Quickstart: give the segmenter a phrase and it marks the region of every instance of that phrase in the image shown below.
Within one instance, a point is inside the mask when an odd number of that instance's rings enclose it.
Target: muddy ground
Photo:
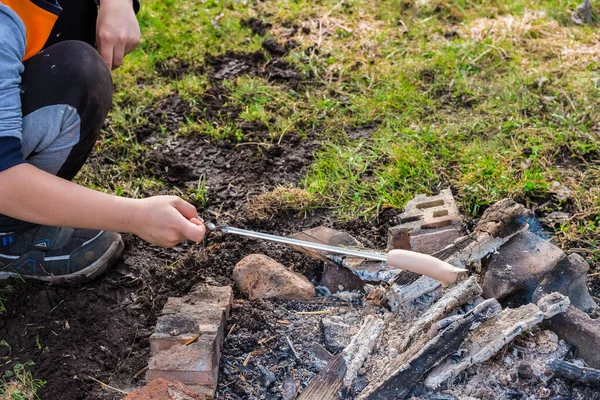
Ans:
[[[211,236],[201,246],[186,243],[173,249],[163,249],[147,245],[136,237],[125,235],[126,249],[120,262],[106,275],[80,288],[59,288],[18,281],[11,282],[13,291],[2,296],[7,310],[0,321],[0,336],[9,346],[0,346],[1,373],[16,363],[34,362],[33,375],[48,382],[39,392],[40,399],[120,399],[124,395],[109,389],[103,390],[94,378],[125,391],[130,391],[143,384],[143,375],[133,378],[147,363],[149,355],[149,338],[159,313],[168,297],[185,295],[196,283],[232,285],[231,272],[236,262],[251,253],[265,253],[318,283],[322,268],[321,264],[284,246],[237,237]],[[248,198],[280,185],[299,182],[313,158],[318,132],[303,138],[286,135],[280,144],[269,146],[239,146],[233,141],[213,141],[202,135],[174,136],[178,126],[188,117],[214,122],[235,119],[241,110],[226,105],[227,90],[219,81],[244,74],[254,74],[291,87],[301,85],[300,76],[293,67],[276,57],[295,44],[289,42],[278,46],[267,42],[264,51],[247,54],[228,53],[211,57],[204,68],[191,71],[186,64],[177,61],[156,66],[160,75],[178,77],[185,73],[207,73],[212,85],[200,105],[192,107],[174,93],[146,111],[149,123],[137,132],[138,140],[153,145],[140,161],[140,175],[153,174],[180,188],[193,187],[201,176],[206,177],[209,189],[208,203],[199,209],[204,220],[219,220],[239,227],[283,235],[322,225],[348,231],[371,248],[384,248],[386,231],[397,211],[387,209],[370,221],[338,223],[329,211],[318,211],[308,215],[282,214],[267,220],[248,219],[246,209]],[[218,390],[219,398],[232,399],[261,398],[281,398],[284,389],[291,393],[305,386],[322,365],[308,356],[308,346],[313,342],[324,344],[318,330],[318,317],[299,317],[295,312],[349,306],[329,297],[312,302],[258,301],[236,301],[228,327],[231,331],[224,344]],[[246,139],[267,137],[268,131],[259,124],[246,124],[241,127]],[[109,157],[94,154],[90,161],[92,168],[102,168],[111,162]],[[570,384],[560,383],[565,390],[552,398],[570,398]],[[155,125],[166,126],[166,135],[156,137]],[[243,365],[249,353],[258,349],[266,352],[252,357]],[[518,391],[506,388],[513,398],[524,398]],[[349,128],[349,132],[360,138],[364,130]],[[276,337],[261,346],[258,340]],[[235,291],[236,300],[243,297]],[[289,346],[288,336],[295,349]]]

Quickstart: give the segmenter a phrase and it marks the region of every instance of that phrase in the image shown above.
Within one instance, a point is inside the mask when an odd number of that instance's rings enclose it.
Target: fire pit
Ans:
[[[146,379],[162,378],[178,380],[208,397],[229,398],[340,399],[464,398],[546,398],[568,392],[591,396],[593,388],[568,382],[600,383],[600,358],[595,350],[600,344],[600,323],[587,315],[597,307],[586,287],[587,262],[577,254],[568,255],[544,239],[529,232],[530,212],[510,199],[499,201],[487,210],[470,233],[466,235],[451,193],[444,191],[439,196],[420,196],[409,202],[397,225],[389,229],[388,249],[420,250],[459,268],[467,268],[455,284],[445,285],[431,278],[386,266],[383,262],[316,249],[296,248],[323,263],[325,270],[319,286],[313,287],[309,280],[262,254],[251,255],[240,261],[232,273],[237,287],[249,300],[239,299],[231,302],[231,290],[203,285],[184,298],[169,299],[151,340],[153,353]],[[292,236],[296,238],[333,246],[360,246],[359,241],[346,233],[319,226]],[[248,335],[248,329],[264,334]]]

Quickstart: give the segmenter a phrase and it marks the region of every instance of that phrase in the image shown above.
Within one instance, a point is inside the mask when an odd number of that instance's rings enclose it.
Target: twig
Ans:
[[[150,368],[147,366],[145,366],[135,374],[134,375],[132,379],[134,380],[136,379]]]
[[[256,350],[251,352],[250,352],[246,358],[242,365],[245,367],[246,367],[249,361],[252,356],[261,354],[265,353],[265,350]]]
[[[590,253],[593,254],[594,252],[594,251],[589,249],[583,248],[571,248],[567,250],[568,255],[569,254],[582,252],[586,253]]]
[[[475,63],[484,56],[491,52],[493,50],[491,49],[487,49],[474,59],[469,62],[472,64],[474,64]]]
[[[254,145],[258,146],[271,147],[272,145],[273,144],[258,142],[243,142],[241,143],[237,143],[235,146],[237,147],[247,145]]]
[[[198,340],[202,335],[202,334],[203,333],[199,332],[193,337],[189,339],[185,342],[184,342],[183,346],[188,346],[192,344]]]
[[[324,15],[319,21],[319,34],[317,42],[317,47],[320,47],[322,42],[322,26],[324,21],[328,18],[330,14],[343,4],[345,0],[340,0],[337,4]]]
[[[226,338],[229,337],[233,330],[236,328],[237,324],[238,323],[234,323],[228,332],[228,335],[227,333]]]
[[[276,339],[276,336],[272,336],[272,337],[260,339],[258,342],[258,344],[262,344],[261,345],[266,343],[274,339],[275,337]]]
[[[332,309],[328,309],[330,310],[313,311],[297,312],[294,314],[299,315],[313,315],[328,314],[333,313],[334,310]]]
[[[589,274],[587,276],[589,277],[600,276],[600,272],[595,273]]]
[[[294,346],[289,337],[286,336],[286,339],[296,359],[300,360],[300,358]]]
[[[52,312],[60,306],[64,301],[64,299],[62,300],[55,306],[49,311]]]
[[[103,390],[105,389],[103,388],[108,388],[118,392],[125,395],[129,395],[129,392],[124,391],[115,387],[109,385],[99,380],[88,375],[88,378],[100,384]]]

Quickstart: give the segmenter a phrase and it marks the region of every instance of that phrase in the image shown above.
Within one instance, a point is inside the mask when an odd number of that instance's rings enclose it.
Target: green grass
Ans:
[[[368,218],[386,206],[399,208],[416,193],[432,193],[443,187],[452,187],[465,214],[478,215],[490,203],[507,196],[553,211],[569,206],[576,216],[558,230],[557,239],[565,244],[578,243],[595,249],[600,201],[598,156],[600,109],[598,105],[600,87],[597,27],[575,26],[569,16],[580,1],[548,0],[538,2],[530,0],[417,0],[401,0],[242,2],[208,0],[204,2],[147,0],[139,15],[144,38],[140,48],[130,55],[115,76],[115,106],[98,150],[116,161],[109,168],[89,170],[84,184],[123,195],[140,196],[149,191],[178,193],[182,190],[143,173],[143,157],[147,147],[138,143],[135,132],[148,120],[143,111],[174,92],[196,108],[211,85],[205,74],[192,72],[206,67],[207,56],[229,51],[248,52],[259,50],[264,37],[254,35],[241,21],[254,15],[273,24],[270,34],[280,41],[292,23],[311,30],[293,36],[301,45],[284,57],[305,76],[301,85],[295,89],[257,77],[245,76],[222,82],[229,91],[227,106],[242,110],[237,117],[215,124],[193,117],[181,127],[178,134],[203,134],[218,140],[246,141],[239,128],[243,122],[262,122],[271,135],[258,139],[270,146],[290,134],[303,138],[316,131],[320,145],[315,162],[295,189],[305,190],[306,196],[298,196],[297,209],[332,208],[341,219]],[[155,68],[178,63],[189,65],[191,72],[178,79],[160,76]],[[377,128],[369,138],[350,140],[346,130],[374,122]],[[201,178],[197,188],[187,190],[185,194],[205,205],[210,192]],[[564,186],[572,192],[567,202],[553,198],[555,188]],[[285,209],[293,207],[288,190],[286,194]],[[163,128],[156,126],[156,136],[164,135]]]
[[[8,370],[5,372],[0,380],[0,399],[7,400],[39,400],[39,396],[37,394],[37,390],[44,386],[45,382],[41,380],[33,378],[31,374],[27,369],[32,363],[25,364],[15,364],[12,370]]]

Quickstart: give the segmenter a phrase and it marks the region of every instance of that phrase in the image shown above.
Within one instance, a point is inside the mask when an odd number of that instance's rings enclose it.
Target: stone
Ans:
[[[261,254],[251,254],[237,263],[233,271],[233,278],[237,286],[244,295],[251,299],[262,298],[275,298],[291,300],[305,300],[315,296],[315,289],[308,279],[302,275],[291,271],[281,264],[271,258]]]
[[[501,300],[511,296],[521,296],[523,303],[531,302],[535,290],[542,279],[556,266],[558,262],[567,258],[563,251],[549,242],[530,232],[522,232],[517,234],[501,247],[490,258],[484,278],[483,285],[483,297],[488,298],[494,298]]]
[[[282,386],[282,400],[292,400],[296,399],[298,392],[300,388],[300,384],[292,376],[288,376],[284,381]]]
[[[585,0],[576,7],[576,11],[572,14],[571,18],[574,23],[579,25],[590,24],[592,23],[595,15],[590,3],[590,0]]]
[[[591,367],[596,369],[600,368],[600,338],[600,320],[596,319],[592,319],[584,312],[573,306],[569,306],[566,312],[557,315],[543,322],[542,328],[551,330],[557,334],[559,338],[576,347],[577,349],[577,357],[582,359]]]
[[[555,267],[545,276],[536,289],[533,295],[533,301],[537,302],[540,298],[549,293],[558,292],[568,297],[572,305],[587,313],[592,311],[598,306],[589,293],[587,285],[587,274],[589,270],[589,265],[584,258],[577,254],[572,254],[565,258],[561,259]]]
[[[363,247],[359,241],[346,232],[339,231],[323,226],[318,226],[318,227],[310,229],[289,236],[294,239],[324,244],[339,247],[349,247],[358,248]],[[327,252],[318,250],[305,248],[297,246],[291,246],[296,250],[317,259],[321,259],[323,262],[332,263],[330,259],[326,257]]]
[[[404,211],[399,217],[399,225],[389,228],[388,235],[387,250],[402,249],[411,250],[427,254],[433,254],[452,244],[459,238],[463,236],[463,229],[462,220],[454,199],[451,190],[445,189],[435,196],[417,195],[405,205]]]
[[[206,400],[211,397],[197,393],[182,383],[177,381],[171,381],[159,378],[150,382],[145,386],[135,392],[129,394],[122,400]]]
[[[262,386],[267,387],[271,387],[276,380],[276,378],[275,374],[260,364],[257,365],[262,375],[261,382]]]
[[[345,323],[339,317],[332,317],[330,318],[322,318],[320,321],[320,326],[324,339],[325,346],[331,353],[338,353],[345,349],[352,340],[351,326]]]
[[[159,378],[170,380],[176,380],[188,385],[197,385],[208,386],[216,389],[219,363],[219,344],[217,334],[207,334],[201,336],[197,341],[187,346],[179,344],[173,346],[166,350],[158,352],[150,358],[146,380],[149,381]]]
[[[384,261],[369,260],[359,257],[350,256],[318,250],[304,248],[299,246],[291,246],[296,250],[326,263],[347,269],[364,281],[388,281],[401,271],[396,268],[392,268],[387,266]],[[362,244],[352,236],[345,232],[337,231],[327,227],[320,226],[290,236],[295,239],[330,245],[331,246],[353,248],[363,248]],[[336,276],[332,277],[332,281],[341,280],[343,287],[347,290],[358,290],[358,288],[346,288],[343,283],[346,283],[349,287],[354,283],[355,287],[359,283],[348,276],[343,270],[335,270],[332,272],[339,272],[345,276]]]
[[[356,291],[354,290],[362,291],[365,283],[360,278],[347,268],[340,266],[327,263],[322,277],[320,282],[320,286],[324,286],[332,293],[336,293],[342,291]]]
[[[536,382],[539,381],[539,377],[535,374],[532,367],[526,362],[522,362],[518,365],[517,370],[517,372],[520,379],[527,381],[532,381]]]

